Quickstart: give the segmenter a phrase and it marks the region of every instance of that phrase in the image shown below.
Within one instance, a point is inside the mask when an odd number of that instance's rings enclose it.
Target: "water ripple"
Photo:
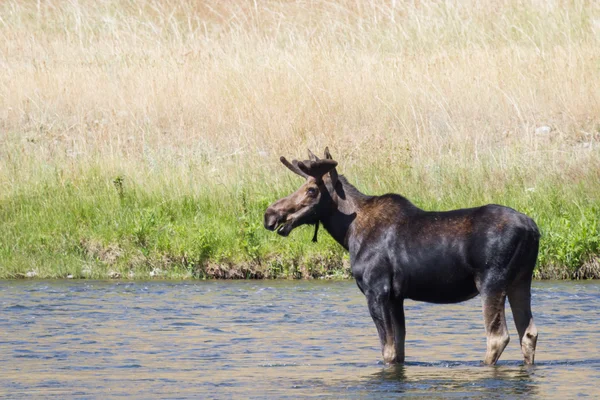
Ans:
[[[600,319],[600,283],[536,282],[533,293],[533,308],[540,334],[536,366],[523,366],[512,318],[506,310],[512,340],[496,367],[482,365],[486,345],[479,298],[458,305],[437,305],[407,301],[407,362],[401,366],[387,366],[382,363],[376,332],[362,296],[353,282],[112,282],[86,281],[82,282],[2,281],[0,285],[2,315],[0,319],[0,397],[87,398],[122,397],[159,398],[301,398],[305,397],[356,398],[395,398],[405,396],[428,398],[562,398],[582,396],[598,397],[596,383],[600,377],[599,323]]]

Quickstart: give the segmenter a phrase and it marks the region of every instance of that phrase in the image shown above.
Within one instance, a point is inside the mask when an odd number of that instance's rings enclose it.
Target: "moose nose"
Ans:
[[[278,221],[278,216],[277,212],[270,208],[268,208],[265,213],[264,218],[264,227],[268,230],[272,231],[276,228]]]

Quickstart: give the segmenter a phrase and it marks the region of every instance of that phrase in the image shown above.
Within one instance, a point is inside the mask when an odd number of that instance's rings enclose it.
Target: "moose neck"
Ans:
[[[339,176],[335,188],[329,184],[327,185],[331,198],[331,208],[321,216],[320,221],[333,238],[341,245],[348,250],[349,235],[352,224],[364,203],[372,197],[361,193],[342,176]]]

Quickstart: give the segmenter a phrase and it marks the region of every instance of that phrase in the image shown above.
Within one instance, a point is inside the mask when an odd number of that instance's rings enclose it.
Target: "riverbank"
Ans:
[[[311,243],[312,228],[300,228],[284,239],[262,228],[262,215],[268,204],[297,188],[301,181],[278,162],[279,157],[304,158],[308,147],[319,154],[328,145],[346,178],[367,194],[400,193],[426,210],[447,210],[498,202],[530,215],[543,231],[537,278],[583,279],[600,277],[600,73],[600,4],[578,1],[561,4],[520,1],[453,1],[422,3],[376,1],[352,4],[339,1],[285,2],[105,1],[55,1],[6,1],[0,4],[0,205],[0,278],[119,278],[123,279],[312,278],[349,276],[345,251],[321,229],[318,244]]]
[[[166,279],[337,278],[349,277],[349,261],[346,252],[321,228],[318,243],[311,243],[313,227],[300,227],[285,239],[262,228],[262,215],[269,203],[293,191],[302,180],[275,164],[272,173],[257,171],[244,176],[249,181],[238,186],[200,185],[168,180],[177,175],[171,170],[161,179],[149,178],[140,185],[124,174],[111,179],[99,171],[83,172],[67,178],[57,173],[55,178],[28,185],[0,202],[0,234],[3,239],[0,249],[0,278],[112,278],[135,279],[162,278]],[[424,209],[445,210],[493,202],[508,205],[529,215],[537,222],[542,233],[540,253],[536,277],[544,279],[580,279],[600,277],[598,265],[600,237],[597,186],[584,184],[593,180],[597,170],[582,171],[582,180],[568,183],[543,182],[533,186],[522,184],[524,177],[517,175],[501,186],[483,172],[471,170],[453,171],[443,168],[428,176],[410,169],[386,170],[382,166],[361,175],[350,174],[349,179],[359,183],[359,188],[368,193],[386,193],[393,189],[373,188],[382,185],[404,187],[404,195]],[[457,185],[450,182],[456,179],[474,179],[470,184]]]

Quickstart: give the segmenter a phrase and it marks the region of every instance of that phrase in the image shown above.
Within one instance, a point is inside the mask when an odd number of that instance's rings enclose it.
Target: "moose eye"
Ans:
[[[311,196],[312,197],[316,196],[317,194],[317,189],[313,187],[311,187],[307,189],[307,195]]]

